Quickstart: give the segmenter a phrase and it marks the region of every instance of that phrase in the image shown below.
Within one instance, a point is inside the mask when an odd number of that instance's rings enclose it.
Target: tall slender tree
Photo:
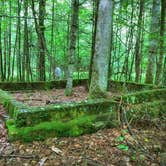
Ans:
[[[69,96],[72,94],[73,78],[74,64],[75,58],[76,42],[76,37],[78,26],[78,21],[79,5],[79,0],[72,0],[72,16],[71,20],[70,35],[69,53],[68,66],[68,70],[67,81],[65,93],[68,97]]]
[[[8,58],[7,64],[8,62],[7,67],[8,65],[7,72],[7,79],[9,82],[11,71],[11,31],[12,21],[13,20],[9,19],[8,34],[8,55],[7,60]],[[10,18],[12,15],[12,2],[13,1],[9,0],[9,10]]]
[[[148,64],[146,72],[146,81],[144,82],[149,83],[151,83],[152,84],[154,80],[155,71],[156,65],[155,66],[156,62],[156,59],[158,50],[158,46],[159,38],[158,39],[159,33],[159,26],[160,10],[160,0],[153,0],[152,12],[152,16],[150,28],[149,41],[149,45],[148,60]]]
[[[35,27],[38,38],[38,43],[39,59],[38,63],[39,79],[41,81],[45,81],[46,77],[45,72],[45,61],[46,49],[45,34],[44,35],[45,31],[45,28],[44,23],[46,11],[45,12],[46,2],[45,0],[39,0],[39,19],[37,20],[35,8],[34,0],[32,0],[32,10],[34,18],[35,23]]]
[[[2,33],[1,22],[2,18],[0,16],[0,78],[3,82],[4,75],[3,77],[3,63],[2,50],[2,38],[1,37]]]
[[[29,47],[29,37],[28,26],[27,22],[28,12],[28,0],[24,0],[24,18],[25,16],[24,21],[24,50],[25,62],[24,67],[26,74],[25,72],[26,77],[26,81],[29,81],[30,80],[29,76],[30,78],[30,62]]]
[[[163,85],[165,85],[166,87],[166,55],[164,61],[163,74],[163,80],[162,78]]]
[[[156,71],[155,84],[158,84],[162,82],[161,78],[163,65],[163,61],[164,57],[163,58],[164,52],[164,40],[165,26],[166,22],[165,24],[166,18],[165,20],[166,14],[166,2],[165,0],[161,0],[161,17],[160,21],[161,19],[160,24],[160,43],[159,48],[160,46],[159,58],[157,58],[157,67]]]
[[[52,17],[51,32],[51,51],[50,49],[51,55],[49,57],[50,62],[49,75],[49,79],[51,79],[51,76],[52,78],[54,71],[55,67],[54,63],[55,65],[55,62],[53,58],[54,54],[56,54],[56,47],[55,49],[56,45],[55,47],[54,44],[55,39],[53,38],[55,38],[54,34],[54,30],[55,20],[54,22],[55,14],[55,1],[53,0],[52,3]]]
[[[92,72],[92,68],[93,60],[95,49],[95,44],[96,30],[97,24],[98,12],[99,0],[94,0],[93,3],[93,18],[91,19],[93,19],[92,34],[92,39],[91,54],[90,64],[89,73],[89,84],[90,84]]]
[[[17,20],[17,24],[16,39],[16,49],[17,47],[16,52],[16,54],[17,58],[16,56],[17,66],[17,81],[20,81],[22,78],[22,72],[21,68],[22,70],[22,67],[21,58],[22,60],[21,55],[21,17],[20,19],[21,13],[21,4],[22,4],[20,0],[17,0],[17,9],[18,7],[17,12],[17,17],[18,15]]]
[[[135,81],[138,82],[140,81],[141,67],[141,34],[143,21],[144,5],[145,1],[144,0],[140,0],[139,3],[139,13],[137,25],[138,25],[138,29],[136,38],[135,51],[135,72],[136,74]]]

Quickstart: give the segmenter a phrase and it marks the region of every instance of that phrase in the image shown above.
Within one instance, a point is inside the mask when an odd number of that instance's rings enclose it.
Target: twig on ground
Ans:
[[[26,101],[31,101],[29,100],[36,101],[44,101],[41,99],[30,98],[27,98],[23,99],[16,99],[19,101],[23,101],[21,102]]]
[[[33,158],[34,159],[39,159],[39,156],[35,155],[22,155],[16,154],[6,155],[0,154],[0,158],[11,158],[9,157],[15,158],[20,157],[18,158],[31,159]]]

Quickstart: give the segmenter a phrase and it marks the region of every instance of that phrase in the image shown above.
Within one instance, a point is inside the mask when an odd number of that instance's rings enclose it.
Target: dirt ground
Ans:
[[[65,96],[65,91],[64,89],[60,89],[42,90],[24,91],[15,91],[11,92],[14,97],[17,101],[20,101],[30,106],[46,106],[48,101],[57,103],[70,102],[74,102],[86,100],[88,97],[88,93],[85,87],[83,86],[78,86],[73,88],[73,92],[71,96]],[[110,97],[115,96],[120,94],[118,93],[114,93],[108,92],[108,96]]]
[[[2,105],[0,105],[0,166],[135,166],[139,165],[146,166],[156,166],[160,165],[164,166],[166,162],[166,131],[160,126],[156,127],[152,126],[145,127],[135,126],[136,127],[131,126],[133,134],[134,135],[130,135],[125,128],[108,129],[104,129],[92,134],[89,134],[77,137],[61,138],[56,137],[47,139],[43,142],[39,142],[35,141],[31,143],[13,142],[9,142],[7,132],[4,119],[8,117],[6,111]],[[27,93],[23,92],[17,92],[13,93],[13,94],[17,100],[22,101],[32,106],[37,106],[46,105],[46,100],[55,101],[65,101],[65,102],[85,100],[87,97],[87,93],[84,87],[76,87],[72,96],[70,97],[64,97],[64,90],[38,91],[32,91]],[[144,126],[143,124],[140,126]]]
[[[73,92],[72,96],[65,96],[65,91],[64,89],[60,89],[42,90],[38,90],[22,92],[23,91],[12,92],[12,94],[17,101],[20,101],[25,103],[31,106],[43,106],[48,105],[45,103],[49,101],[52,102],[68,102],[79,101],[86,100],[88,95],[88,94],[84,86],[73,87]]]

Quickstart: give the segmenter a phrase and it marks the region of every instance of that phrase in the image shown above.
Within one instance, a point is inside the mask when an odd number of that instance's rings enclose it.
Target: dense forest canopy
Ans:
[[[68,60],[71,41],[71,30],[73,5],[74,1],[68,0],[1,0],[0,5],[0,81],[20,81],[53,80],[55,67],[58,66],[62,69],[64,78],[66,78],[68,67]],[[108,78],[116,80],[120,80],[142,82],[160,84],[166,84],[166,42],[165,25],[166,9],[165,0],[117,0],[113,1],[112,16],[113,20],[110,28],[112,32],[111,37],[109,63],[109,73]],[[74,59],[74,71],[73,69],[74,78],[88,78],[89,69],[91,66],[91,58],[93,54],[94,44],[95,44],[93,38],[95,31],[95,22],[98,12],[98,0],[80,0],[78,6],[78,13],[77,28],[75,32],[76,42],[75,40]]]

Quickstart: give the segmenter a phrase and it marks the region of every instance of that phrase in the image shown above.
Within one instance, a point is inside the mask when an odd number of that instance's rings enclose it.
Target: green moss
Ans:
[[[31,90],[48,89],[57,88],[57,89],[61,88],[65,88],[66,86],[66,80],[61,80],[59,81],[38,82],[0,82],[0,88],[4,90],[16,91],[17,90]],[[110,90],[116,92],[122,89],[123,91],[123,85],[125,84],[126,89],[130,92],[143,90],[154,89],[164,88],[160,86],[156,86],[149,84],[141,84],[133,82],[129,82],[117,81],[110,80],[108,84]],[[88,82],[88,80],[86,79],[74,79],[73,82],[73,86],[84,85],[82,86],[87,86]]]
[[[7,126],[11,126],[15,124],[15,123],[14,119],[8,119],[6,122]]]
[[[0,89],[0,102],[3,104],[5,104],[9,102],[9,101],[15,99],[11,96],[13,95],[8,94],[10,93],[4,91]]]
[[[0,82],[0,88],[4,90],[16,91],[17,90],[41,90],[46,89],[46,90],[54,88],[60,89],[58,88],[65,88],[66,84],[66,80],[59,80],[61,81],[57,80],[59,81],[52,81],[44,82],[40,81],[36,82]],[[82,85],[86,85],[87,83],[87,79],[83,79],[79,80],[73,80],[73,85],[75,86]]]
[[[83,134],[83,130],[77,126],[76,125],[72,127],[69,131],[69,135],[72,136],[78,136],[82,134]]]
[[[137,92],[125,95],[122,96],[123,102],[134,104],[136,104],[144,102],[148,102],[156,100],[162,100],[166,99],[166,90],[164,87],[163,89],[149,90],[144,91],[140,92]],[[119,97],[119,101],[120,99],[122,97]]]
[[[98,87],[94,87],[96,88],[91,88],[89,94],[88,98],[91,99],[97,99],[101,98],[105,99],[109,97],[108,96],[107,91],[103,91]]]
[[[95,116],[86,116],[84,117],[72,120],[66,123],[60,122],[61,121],[55,122],[57,121],[48,122],[44,122],[39,124],[32,127],[27,127],[17,128],[14,124],[9,121],[6,122],[9,132],[9,136],[11,140],[15,140],[20,139],[24,141],[41,140],[48,137],[55,136],[76,136],[80,135],[84,133],[84,128],[81,126],[86,126],[87,122],[89,125],[89,121],[92,124],[95,119]]]
[[[108,119],[104,119],[103,117],[108,117],[109,115],[112,116],[112,114],[106,112],[104,116],[102,114],[100,115],[96,114],[96,115],[83,116],[78,118],[76,118],[67,122],[58,121],[44,122],[43,122],[31,127],[25,127],[17,128],[13,122],[14,121],[8,120],[7,123],[6,122],[8,128],[10,141],[11,140],[18,140],[18,139],[26,142],[29,141],[38,140],[42,140],[49,137],[59,136],[57,137],[72,136],[78,136],[87,133],[91,133],[96,131],[103,127],[104,126],[101,126],[97,125],[97,121],[100,119],[99,123],[101,123],[108,127]],[[112,124],[113,122],[110,118],[109,120]]]
[[[151,84],[144,84],[132,82],[116,81],[110,80],[108,84],[108,89],[112,92],[130,92],[128,93],[132,92],[141,91],[147,90],[158,89],[164,88],[165,87],[159,86],[155,86]]]
[[[35,107],[27,109],[18,110],[15,116],[16,123],[17,127],[28,126],[32,126],[39,123],[46,121],[58,121],[60,120],[65,122],[85,115],[92,115],[101,112],[103,113],[107,111],[111,104],[114,103],[112,100],[95,99],[97,100],[86,100],[88,101],[70,103],[53,105],[48,106],[44,107]]]
[[[65,95],[67,96],[71,96],[72,94],[72,89],[68,88],[66,88],[65,91]]]

